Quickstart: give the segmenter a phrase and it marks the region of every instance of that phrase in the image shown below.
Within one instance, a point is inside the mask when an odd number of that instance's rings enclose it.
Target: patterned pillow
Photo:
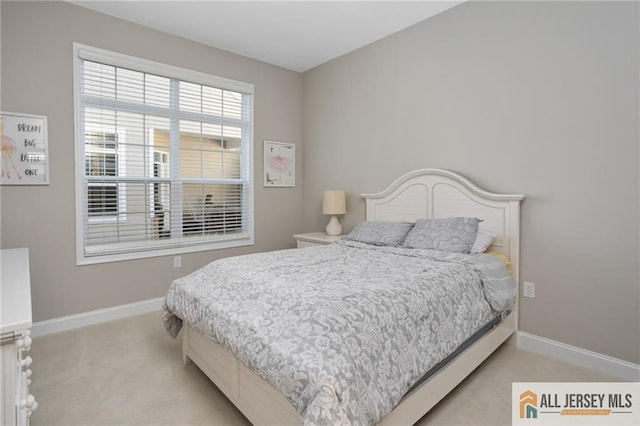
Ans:
[[[344,239],[380,246],[395,246],[402,242],[405,236],[413,227],[413,223],[403,222],[366,221],[356,226]]]
[[[468,253],[472,246],[476,238],[478,231],[478,224],[482,220],[475,218],[454,217],[456,218],[444,218],[424,219],[418,220],[413,228],[406,236],[403,245],[410,248],[429,249],[454,252]]]

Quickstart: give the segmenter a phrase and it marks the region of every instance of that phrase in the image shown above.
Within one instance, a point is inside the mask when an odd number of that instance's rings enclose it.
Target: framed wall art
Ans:
[[[268,141],[264,140],[263,155],[264,166],[263,170],[264,176],[264,187],[295,187],[295,144],[282,142]]]
[[[49,184],[49,162],[47,136],[47,117],[43,116],[8,112],[0,112],[0,135],[1,139],[0,152],[0,185],[44,185]]]

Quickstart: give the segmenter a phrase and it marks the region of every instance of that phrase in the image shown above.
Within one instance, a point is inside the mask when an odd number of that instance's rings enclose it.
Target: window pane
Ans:
[[[204,210],[205,218],[205,229],[210,233],[220,233],[227,234],[242,231],[242,185],[229,185],[208,185],[206,188],[207,192],[205,196]]]
[[[89,184],[89,211],[104,216],[101,211],[106,212],[116,217],[117,221],[105,222],[88,222],[88,234],[89,240],[92,244],[139,241],[151,239],[159,232],[157,218],[161,211],[165,211],[163,228],[169,229],[170,219],[170,207],[169,202],[161,207],[157,206],[154,201],[154,185],[142,182],[121,182],[116,185],[112,184],[108,185]],[[167,193],[171,190],[167,189],[160,189],[160,192]]]
[[[117,147],[117,133],[93,132],[85,132],[85,144],[88,150],[99,149],[103,150],[106,149],[115,150]]]
[[[223,117],[235,118],[240,119],[242,116],[242,103],[243,95],[240,93],[232,91],[224,90],[223,93]]]
[[[116,99],[128,102],[158,106],[168,108],[170,104],[170,79],[168,78],[122,68],[87,61],[82,64],[84,77],[82,88],[85,95],[94,96],[107,99]]]
[[[219,116],[223,116],[222,109],[222,89],[204,86],[202,90],[202,113],[209,114]]]
[[[89,143],[92,144],[96,143],[94,135],[112,135],[108,137],[115,138],[116,130],[116,111],[110,109],[91,107],[85,107],[84,111],[85,145],[87,141],[86,137],[89,136]]]
[[[117,176],[117,156],[113,153],[98,153],[90,152],[86,154],[86,172],[87,176]]]
[[[142,103],[144,102],[144,74],[140,72],[119,68],[116,69],[116,99],[124,101]]]
[[[115,99],[115,67],[107,65],[84,61],[83,66],[83,77],[82,88],[84,95],[93,96],[109,99]]]
[[[187,121],[183,120],[180,124],[180,172],[182,177],[214,179],[239,179],[241,175],[241,129],[237,127]],[[227,133],[234,137],[226,137]]]
[[[170,103],[170,79],[149,74],[145,74],[145,104],[163,107],[169,107]]]
[[[171,191],[171,187],[169,183],[152,183],[153,199],[153,221],[154,239],[169,238],[171,233],[170,231],[171,221],[171,202],[170,197]]]
[[[97,175],[89,170],[99,170],[95,163],[102,152],[103,173],[98,174],[125,177],[153,177],[153,155],[156,150],[162,152],[165,156],[167,169],[169,165],[169,133],[170,121],[168,117],[161,117],[147,114],[118,111],[102,108],[85,108],[85,148],[87,164],[87,175]],[[109,159],[105,158],[108,153],[112,154]]]
[[[115,216],[118,212],[118,194],[117,185],[110,184],[108,185],[93,185],[93,184],[88,187],[88,211],[90,216]]]
[[[242,217],[243,213],[242,191],[243,187],[239,184],[184,184],[184,192],[183,231],[185,235],[230,234],[242,231]]]
[[[180,82],[179,99],[179,108],[184,111],[189,111],[238,119],[242,119],[242,112],[243,94],[238,92],[220,89],[187,82]]]
[[[200,85],[187,82],[180,82],[179,101],[179,108],[185,111],[202,112],[202,94],[201,92],[202,86]]]

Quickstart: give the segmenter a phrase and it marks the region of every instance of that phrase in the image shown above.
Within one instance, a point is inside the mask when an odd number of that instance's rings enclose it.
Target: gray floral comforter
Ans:
[[[454,350],[495,315],[498,308],[508,309],[513,301],[513,284],[500,260],[491,255],[467,255],[426,250],[380,247],[345,240],[329,245],[248,255],[218,260],[183,278],[175,280],[168,291],[163,308],[163,316],[167,330],[175,338],[183,320],[228,349],[242,362],[284,394],[301,415],[305,424],[322,425],[352,424],[356,425],[375,424],[393,409],[412,385],[432,367]],[[497,300],[497,309],[492,308],[488,300],[501,296],[507,300]]]

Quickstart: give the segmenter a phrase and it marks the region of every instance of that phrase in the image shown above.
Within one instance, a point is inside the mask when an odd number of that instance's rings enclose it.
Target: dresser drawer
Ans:
[[[15,249],[1,249],[0,254],[0,276],[1,307],[0,312],[0,366],[1,370],[0,401],[0,424],[9,426],[18,425],[29,425],[29,418],[38,405],[33,396],[29,392],[32,359],[28,354],[31,347],[30,329],[32,325],[29,263],[28,248],[17,248]]]
[[[30,416],[38,405],[33,396],[29,393],[32,359],[28,354],[31,344],[31,339],[27,330],[24,335],[7,335],[3,336],[0,354],[0,363],[2,370],[2,400],[3,406],[2,425],[28,425]]]

